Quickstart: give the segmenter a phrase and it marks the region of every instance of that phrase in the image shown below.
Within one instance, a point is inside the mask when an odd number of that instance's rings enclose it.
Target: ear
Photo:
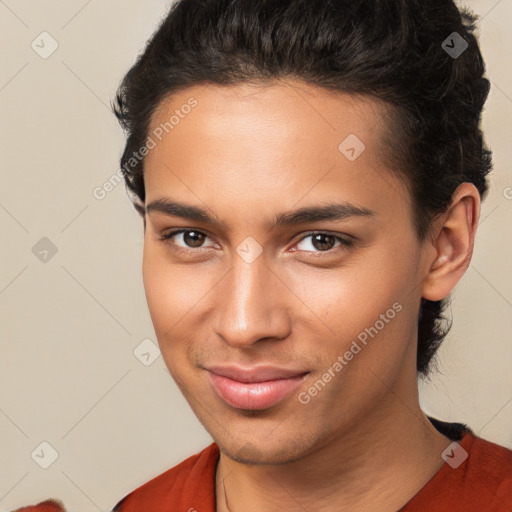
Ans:
[[[480,212],[481,202],[479,192],[473,184],[464,182],[460,185],[453,194],[451,205],[447,211],[434,222],[433,239],[425,243],[432,244],[427,256],[427,272],[422,289],[422,297],[428,300],[437,301],[446,297],[452,290],[465,273],[471,261]]]

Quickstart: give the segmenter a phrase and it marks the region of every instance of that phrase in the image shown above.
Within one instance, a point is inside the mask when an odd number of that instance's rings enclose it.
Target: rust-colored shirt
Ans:
[[[429,418],[435,427],[447,437],[457,443],[447,448],[443,454],[446,462],[422,489],[403,507],[398,512],[512,512],[512,451],[506,448],[478,437],[465,425],[458,423],[448,423]],[[111,512],[215,512],[215,476],[219,453],[218,445],[212,443],[204,449],[134,490],[117,504]],[[60,503],[47,501],[38,505],[19,509],[14,512],[65,512]]]
[[[512,512],[512,450],[480,438],[464,425],[456,423],[446,423],[430,418],[433,423],[443,434],[458,443],[445,451],[445,463],[430,480],[399,512]],[[215,475],[219,452],[218,446],[213,443],[200,452],[192,456],[136,489],[117,504],[111,512],[215,512]]]

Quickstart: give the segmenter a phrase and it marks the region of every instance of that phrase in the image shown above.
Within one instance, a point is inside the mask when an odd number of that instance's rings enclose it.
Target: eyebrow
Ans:
[[[353,217],[373,217],[378,216],[376,212],[365,207],[361,207],[348,202],[343,202],[339,203],[333,203],[321,206],[313,206],[300,208],[292,211],[280,213],[276,216],[267,227],[271,229],[281,226],[286,226],[304,223],[311,223],[328,220],[335,221],[344,220]],[[206,209],[171,200],[166,198],[154,200],[145,207],[145,213],[158,212],[170,216],[175,216],[190,220],[223,227],[229,231],[229,227],[223,222],[210,215]]]

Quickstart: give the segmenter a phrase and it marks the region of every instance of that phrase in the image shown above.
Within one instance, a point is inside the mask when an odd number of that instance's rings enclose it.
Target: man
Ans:
[[[492,156],[483,145],[479,122],[489,85],[474,32],[474,17],[447,0],[306,0],[180,0],[173,7],[120,87],[115,112],[129,136],[121,164],[135,206],[144,219],[143,279],[151,317],[166,366],[214,443],[133,491],[115,506],[115,512],[273,512],[277,510],[327,512],[512,511],[512,451],[475,436],[467,426],[426,417],[418,402],[417,375],[429,373],[435,352],[447,333],[443,315],[449,295],[469,266]]]
[[[451,1],[303,1],[183,0],[175,4],[120,87],[116,112],[129,136],[121,164],[135,204],[144,219],[144,283],[151,317],[166,366],[197,416],[216,443],[135,490],[115,507],[116,512],[193,510],[227,512],[313,511],[512,510],[512,452],[475,436],[466,426],[427,419],[418,404],[417,373],[427,373],[435,351],[446,334],[441,318],[447,298],[469,265],[491,160],[479,130],[480,113],[489,89],[469,12],[460,13]]]

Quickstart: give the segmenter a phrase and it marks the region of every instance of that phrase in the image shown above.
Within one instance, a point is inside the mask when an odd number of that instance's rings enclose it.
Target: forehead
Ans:
[[[245,135],[247,146],[256,147],[259,141],[279,144],[284,141],[309,141],[308,146],[316,145],[320,151],[332,147],[330,143],[345,135],[355,132],[373,146],[380,139],[378,131],[386,130],[385,118],[389,107],[377,99],[369,96],[348,94],[330,90],[296,81],[288,80],[268,83],[222,86],[210,84],[194,86],[177,92],[163,100],[153,114],[150,127],[150,133],[171,121],[172,127],[168,127],[164,135],[171,131],[175,137],[190,135],[190,130],[201,136],[203,142],[209,139],[216,140],[236,136],[240,144]]]
[[[157,143],[146,157],[144,179],[148,198],[155,199],[169,190],[197,202],[197,197],[210,197],[214,194],[231,194],[230,200],[235,201],[234,194],[247,206],[262,206],[262,199],[286,201],[288,195],[292,204],[306,194],[309,200],[333,198],[338,194],[350,196],[354,201],[384,201],[381,188],[389,186],[405,200],[406,193],[401,184],[385,167],[383,155],[388,149],[382,136],[387,132],[387,106],[372,97],[345,94],[293,81],[259,85],[243,84],[234,86],[202,85],[184,89],[162,101],[152,117],[149,134]]]

